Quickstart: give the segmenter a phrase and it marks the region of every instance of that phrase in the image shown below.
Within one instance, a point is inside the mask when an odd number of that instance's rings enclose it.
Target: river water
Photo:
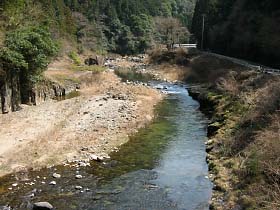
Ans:
[[[208,168],[205,160],[206,156],[205,148],[207,119],[198,109],[200,105],[189,96],[185,86],[167,84],[159,84],[164,87],[168,95],[164,101],[156,107],[157,117],[151,124],[130,138],[129,142],[121,146],[119,151],[111,154],[111,159],[100,163],[92,162],[90,167],[76,168],[64,166],[55,167],[38,171],[31,171],[27,174],[13,174],[0,179],[0,206],[9,205],[16,209],[29,209],[32,203],[39,201],[48,201],[59,210],[69,210],[73,209],[86,210],[201,210],[209,209],[212,185],[208,178]],[[62,178],[54,180],[58,183],[54,186],[47,184],[53,180],[52,176],[54,172],[62,174]],[[15,182],[19,184],[11,190],[6,190]],[[76,174],[82,174],[83,179],[75,179]],[[28,177],[22,181],[18,181],[20,175]]]

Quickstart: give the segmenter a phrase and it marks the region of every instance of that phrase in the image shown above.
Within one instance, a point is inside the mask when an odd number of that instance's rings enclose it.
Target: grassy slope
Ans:
[[[280,190],[279,192],[280,164],[278,156],[280,152],[280,140],[279,136],[280,132],[280,115],[279,111],[280,107],[280,79],[269,75],[262,75],[214,58],[198,58],[192,64],[193,79],[200,81],[207,85],[207,89],[203,91],[200,97],[211,102],[210,104],[215,104],[214,110],[212,118],[212,122],[209,126],[209,131],[210,139],[208,143],[208,149],[209,153],[208,158],[210,170],[213,175],[213,180],[215,185],[215,189],[213,206],[217,209],[231,209],[237,206],[241,206],[247,209],[279,209],[280,204],[279,202]]]

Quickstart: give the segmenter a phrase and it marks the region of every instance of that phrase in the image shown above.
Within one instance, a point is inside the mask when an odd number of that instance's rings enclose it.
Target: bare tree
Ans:
[[[169,50],[172,49],[173,45],[176,43],[180,43],[181,40],[187,40],[190,34],[188,29],[182,25],[182,24],[179,20],[179,19],[172,17],[155,17],[154,20],[155,27],[158,34],[158,40],[161,44],[165,44]]]

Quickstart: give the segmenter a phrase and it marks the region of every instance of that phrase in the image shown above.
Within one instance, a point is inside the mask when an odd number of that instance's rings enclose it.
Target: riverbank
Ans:
[[[185,85],[178,85],[160,81],[150,81],[158,87],[164,86],[164,90],[167,94],[163,101],[155,107],[156,118],[144,128],[130,137],[128,142],[119,147],[119,151],[110,153],[111,158],[100,161],[91,161],[86,164],[74,163],[46,168],[36,171],[29,171],[25,173],[17,173],[6,176],[0,179],[0,205],[17,209],[32,209],[33,204],[44,201],[49,203],[57,209],[63,210],[76,209],[132,209],[177,210],[186,208],[193,209],[209,209],[209,201],[212,189],[212,185],[208,177],[208,168],[205,160],[206,156],[205,147],[207,118],[198,110],[199,104],[189,96]]]
[[[108,157],[109,153],[128,140],[128,136],[136,132],[139,128],[143,127],[153,119],[154,115],[154,106],[164,97],[158,91],[143,85],[129,84],[123,83],[111,70],[99,73],[82,72],[92,75],[89,83],[87,83],[88,77],[84,77],[85,81],[79,91],[79,96],[61,101],[49,100],[37,106],[24,106],[21,111],[15,112],[0,116],[1,127],[0,132],[1,137],[0,142],[0,175],[2,176],[8,173],[19,171],[25,171],[32,168],[37,169],[46,166],[50,166],[74,161],[77,162],[87,162],[92,159]],[[72,76],[67,73],[67,77]]]
[[[210,122],[208,126],[207,159],[209,167],[209,176],[214,184],[211,205],[211,209],[216,209],[220,210],[229,209],[279,209],[280,205],[279,200],[280,196],[279,185],[279,160],[278,155],[280,151],[279,137],[280,129],[279,123],[280,119],[279,111],[280,85],[279,77],[271,75],[258,73],[244,67],[223,59],[205,55],[199,55],[190,59],[190,63],[179,68],[185,69],[185,77],[181,77],[181,81],[187,82],[191,84],[189,89],[190,95],[200,102],[202,111],[209,116]],[[159,75],[164,78],[169,78],[167,74],[159,68]],[[180,70],[177,75],[182,75]]]

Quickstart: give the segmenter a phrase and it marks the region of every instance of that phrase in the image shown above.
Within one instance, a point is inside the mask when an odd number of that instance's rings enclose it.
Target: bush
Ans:
[[[71,61],[75,62],[73,63],[77,65],[81,65],[81,63],[82,63],[76,52],[72,51],[69,53],[69,58],[73,60]]]
[[[7,55],[3,58],[6,62],[4,63],[11,66],[16,66],[20,68],[23,74],[32,81],[32,77],[39,74],[46,68],[50,61],[50,57],[54,56],[58,51],[57,46],[53,41],[49,32],[46,27],[29,27],[21,29],[16,30],[7,34],[5,42],[6,49],[1,50],[1,55]],[[16,61],[13,57],[15,54],[18,59]]]
[[[189,56],[188,52],[182,49],[179,49],[175,51],[170,51],[159,49],[155,49],[151,51],[150,50],[149,57],[150,63],[154,63],[159,64],[165,63],[181,65],[185,65],[189,64]]]
[[[217,88],[221,91],[225,91],[229,94],[233,96],[237,96],[239,92],[239,86],[238,82],[235,78],[234,74],[236,74],[236,72],[231,72],[228,77],[224,78],[220,78],[217,82]]]

